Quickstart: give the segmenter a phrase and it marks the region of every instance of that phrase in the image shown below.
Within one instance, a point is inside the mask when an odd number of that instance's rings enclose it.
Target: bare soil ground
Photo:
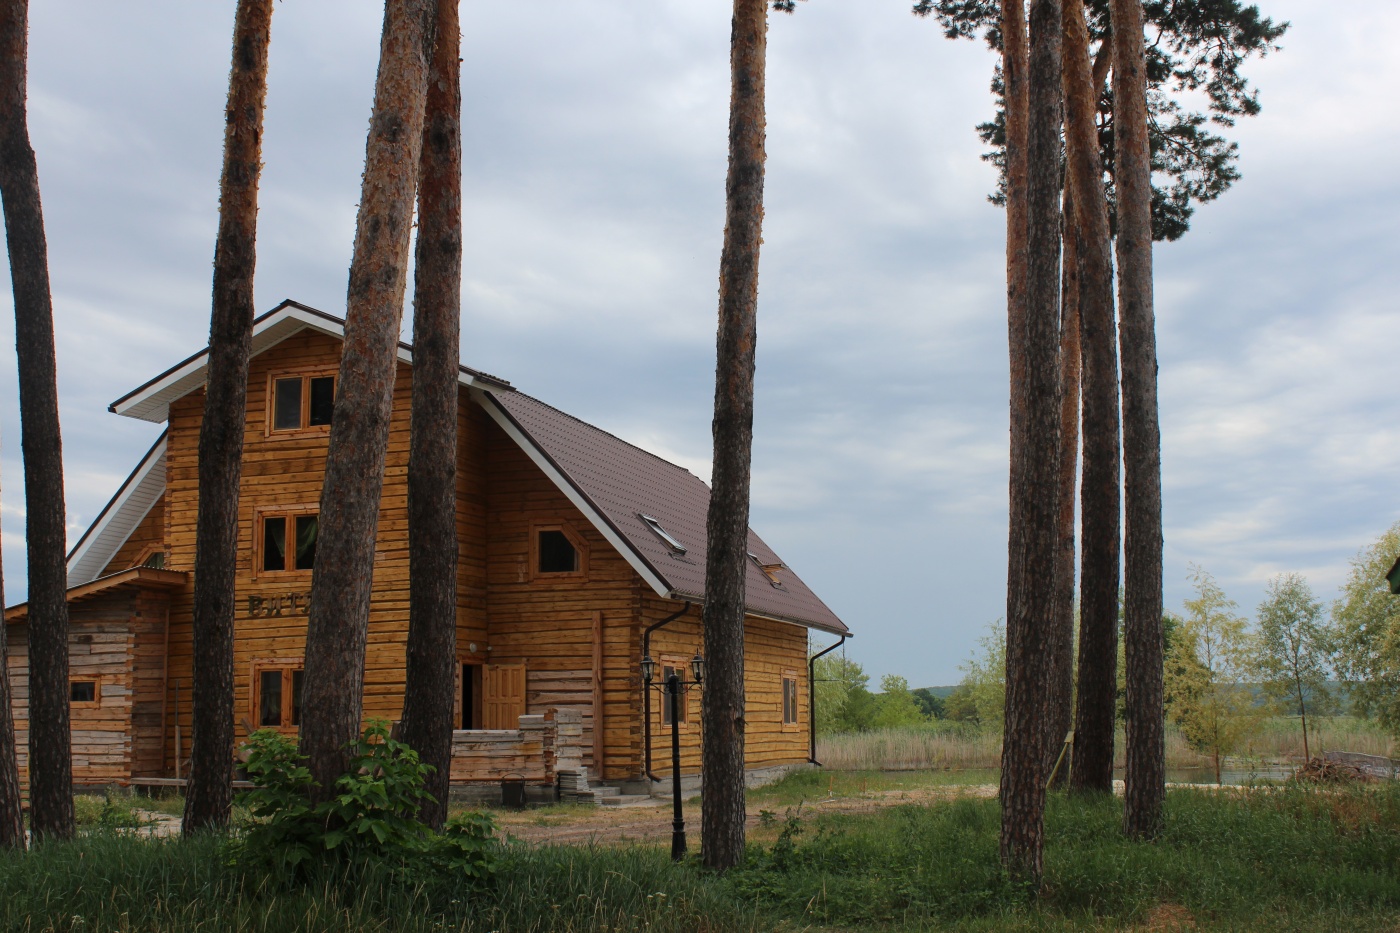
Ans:
[[[624,808],[562,805],[518,812],[494,811],[502,832],[515,839],[538,844],[605,845],[669,843],[672,830],[672,810],[668,800],[656,806],[628,807]],[[905,789],[873,790],[863,795],[810,799],[800,802],[801,813],[863,813],[889,806],[970,797],[986,798],[996,796],[997,785],[945,785]],[[750,836],[764,837],[760,813],[767,810],[781,819],[788,810],[796,810],[798,805],[777,803],[758,796],[747,805],[747,820]],[[686,800],[685,811],[687,830],[693,845],[698,839],[700,824],[699,798]]]

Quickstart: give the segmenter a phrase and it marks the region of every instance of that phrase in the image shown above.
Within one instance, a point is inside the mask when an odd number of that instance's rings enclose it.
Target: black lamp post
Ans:
[[[680,749],[679,729],[681,697],[692,687],[699,687],[702,683],[705,663],[698,651],[691,661],[693,681],[685,681],[678,670],[673,669],[663,683],[655,684],[656,662],[648,655],[641,660],[641,671],[644,683],[648,687],[657,687],[665,697],[671,725],[673,810],[672,860],[682,860],[687,848],[681,790]]]

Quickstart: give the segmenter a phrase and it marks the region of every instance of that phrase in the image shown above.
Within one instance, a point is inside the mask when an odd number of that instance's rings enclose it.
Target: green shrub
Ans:
[[[249,740],[246,770],[254,788],[240,797],[239,803],[248,810],[249,820],[231,844],[233,862],[272,869],[278,875],[300,877],[315,862],[390,864],[398,867],[406,877],[421,880],[442,876],[483,884],[492,874],[498,846],[493,818],[483,813],[466,813],[452,820],[440,834],[432,831],[416,816],[422,802],[432,799],[423,786],[431,770],[411,747],[390,737],[386,722],[374,721],[350,747],[350,769],[336,780],[336,794],[317,804],[310,797],[315,784],[295,741],[272,730],[258,730]]]

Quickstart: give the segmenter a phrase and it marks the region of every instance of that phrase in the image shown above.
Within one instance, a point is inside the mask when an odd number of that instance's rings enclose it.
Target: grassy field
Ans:
[[[1000,732],[961,723],[934,722],[925,725],[821,737],[818,742],[817,758],[828,768],[838,770],[987,769],[998,768],[1001,742]],[[1394,740],[1370,721],[1350,717],[1329,717],[1310,724],[1310,746],[1315,755],[1324,750],[1356,752],[1391,757],[1395,754]],[[1260,728],[1242,744],[1235,757],[1256,761],[1285,761],[1302,758],[1302,739],[1298,719],[1277,717],[1264,720]],[[1167,768],[1181,770],[1205,767],[1208,759],[1191,748],[1174,725],[1167,725]],[[1122,767],[1123,736],[1120,729],[1116,744],[1119,759],[1117,766]]]
[[[759,792],[772,809],[744,868],[723,877],[707,874],[692,861],[673,866],[662,847],[507,846],[493,887],[477,893],[443,878],[407,880],[383,865],[318,873],[295,886],[230,866],[221,838],[155,841],[97,823],[76,843],[44,846],[26,855],[0,854],[0,930],[30,933],[221,931],[264,933],[339,931],[521,931],[535,933],[578,931],[905,931],[1270,930],[1393,929],[1400,920],[1400,790],[1387,786],[1171,792],[1165,835],[1155,844],[1132,843],[1120,836],[1121,801],[1053,796],[1047,819],[1046,884],[1039,900],[1031,901],[999,872],[997,801],[965,798],[924,805],[896,805],[859,813],[806,813],[788,802],[813,797],[823,777],[807,772]]]

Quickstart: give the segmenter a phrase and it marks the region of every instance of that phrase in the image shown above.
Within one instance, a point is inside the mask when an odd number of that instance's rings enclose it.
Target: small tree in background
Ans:
[[[905,678],[890,673],[881,677],[881,693],[875,697],[875,710],[872,726],[878,729],[917,725],[927,720]]]
[[[944,698],[937,695],[929,688],[917,688],[911,692],[922,714],[929,720],[941,720],[946,718],[946,704]]]
[[[995,728],[1003,723],[1006,691],[1005,670],[1006,643],[1004,631],[998,623],[988,625],[988,633],[979,640],[980,650],[958,667],[965,674],[947,704],[950,718],[966,721],[972,721]]]
[[[1332,609],[1332,637],[1335,641],[1337,670],[1347,687],[1354,709],[1360,714],[1374,717],[1393,735],[1400,736],[1400,598],[1389,591],[1386,574],[1400,555],[1400,522],[1397,522],[1353,559],[1351,573]]]
[[[1185,603],[1186,612],[1170,643],[1171,654],[1165,665],[1165,693],[1172,698],[1170,714],[1192,746],[1212,756],[1217,783],[1221,782],[1221,759],[1235,750],[1243,739],[1256,728],[1261,714],[1246,681],[1255,647],[1244,618],[1234,613],[1237,607],[1204,569],[1194,568],[1192,578],[1198,595]]]
[[[829,654],[815,660],[814,679],[816,706],[814,713],[818,734],[825,735],[861,731],[862,726],[851,721],[847,707],[854,693],[862,693],[867,700],[859,706],[868,707],[874,702],[867,686],[869,678],[858,663],[838,654]]]
[[[1323,616],[1323,605],[1314,596],[1304,577],[1294,572],[1275,577],[1270,581],[1265,599],[1258,608],[1258,637],[1254,668],[1266,693],[1283,712],[1300,716],[1305,760],[1311,759],[1308,737],[1308,713],[1331,704],[1331,695],[1328,686],[1328,670],[1331,651]]]

